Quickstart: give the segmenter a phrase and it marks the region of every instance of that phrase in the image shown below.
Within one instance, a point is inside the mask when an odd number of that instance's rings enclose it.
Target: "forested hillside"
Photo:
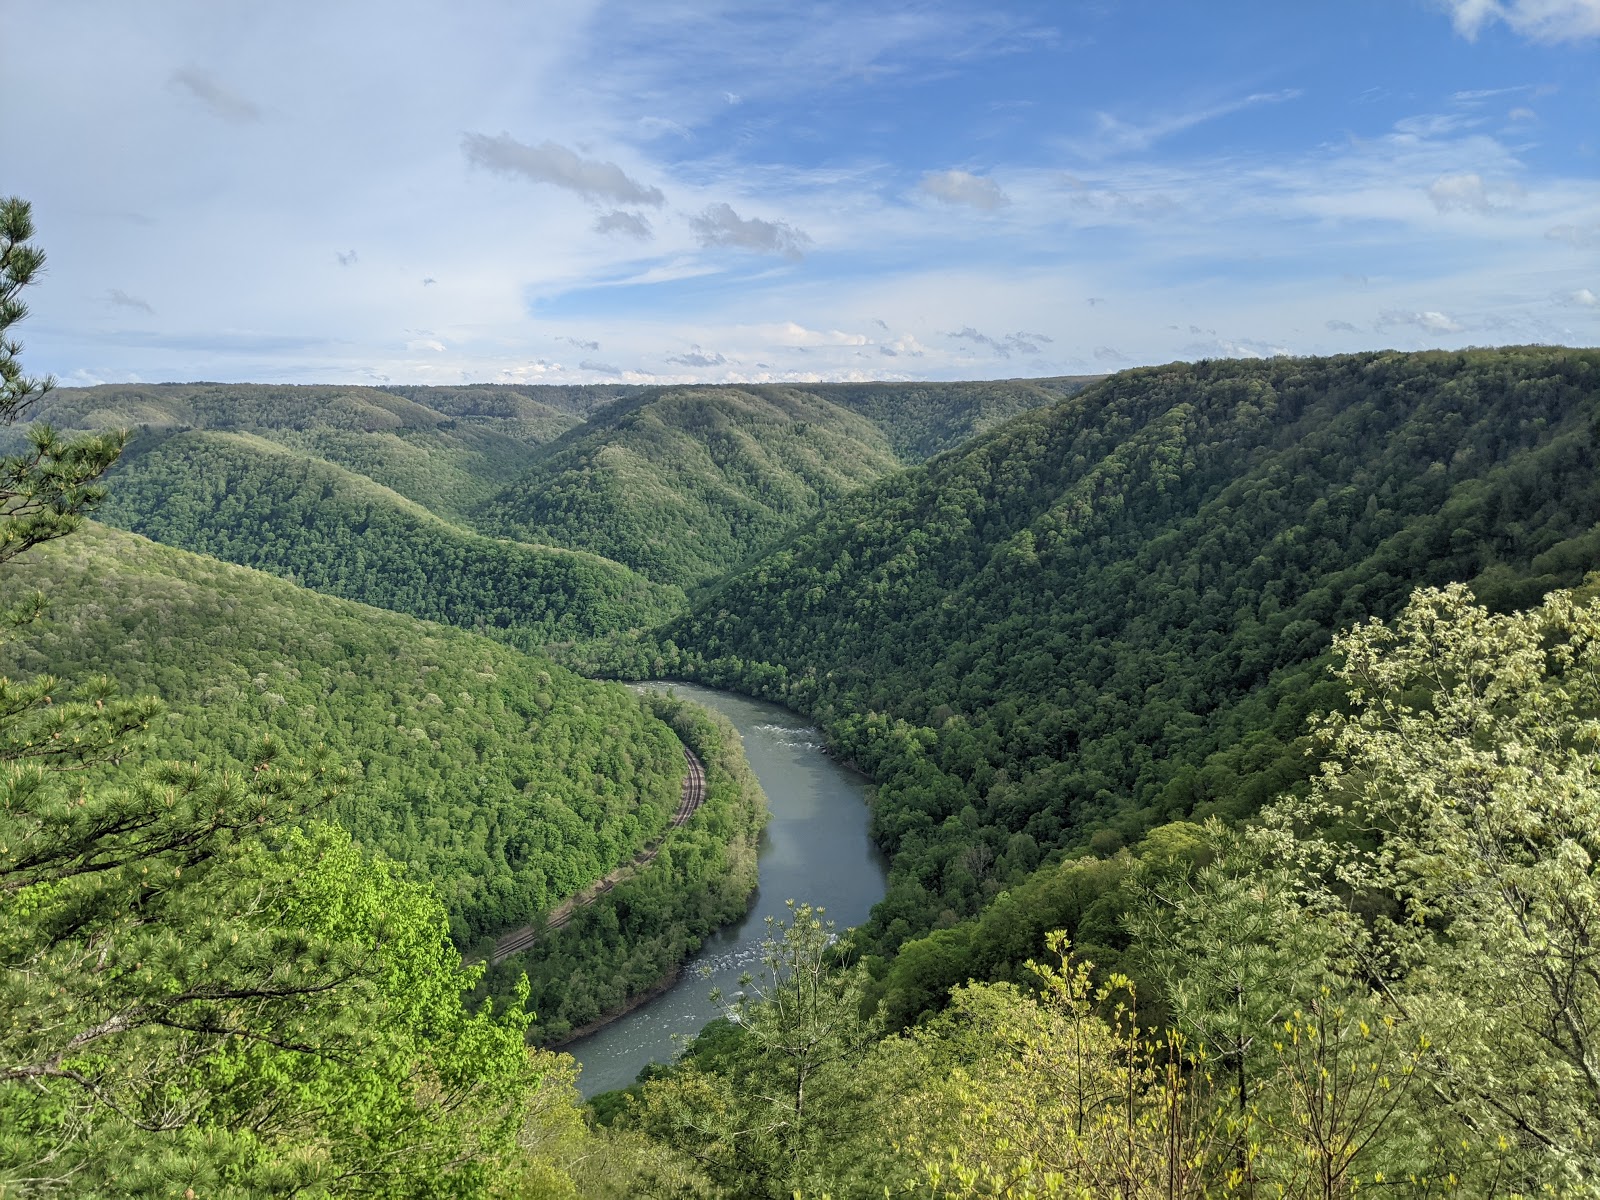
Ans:
[[[625,689],[583,681],[546,660],[529,657],[487,639],[314,593],[268,576],[163,546],[102,526],[91,526],[72,538],[38,550],[8,568],[8,589],[46,591],[50,614],[0,649],[0,674],[21,677],[44,672],[72,681],[108,675],[117,694],[156,693],[169,707],[148,736],[153,755],[237,768],[256,760],[263,737],[287,755],[301,758],[320,746],[358,778],[331,812],[363,845],[414,867],[444,901],[454,937],[464,946],[527,920],[625,860],[661,833],[676,804],[684,765],[677,738]]]
[[[293,578],[306,587],[416,616],[490,633],[526,648],[659,621],[682,606],[681,594],[594,554],[490,538],[450,522],[363,476],[250,434],[197,431],[169,435],[147,434],[130,445],[109,484],[109,496],[100,513],[106,520],[165,543]]]
[[[506,386],[354,388],[211,384],[112,386],[54,392],[37,415],[67,430],[128,429],[135,435],[114,472],[102,519],[172,545],[287,576],[307,587],[537,647],[656,623],[683,609],[681,588],[725,571],[793,528],[831,499],[917,458],[1080,385],[1079,380],[966,385],[652,389],[624,386],[511,388]]]
[[[1393,617],[1414,586],[1466,579],[1496,609],[1532,604],[1548,589],[1578,583],[1600,558],[1600,481],[1593,470],[1600,433],[1600,354],[1534,348],[1454,354],[1372,354],[1325,360],[1217,361],[1126,372],[1048,408],[1019,416],[989,436],[836,502],[792,539],[723,582],[657,639],[618,645],[608,667],[626,673],[680,673],[780,700],[819,718],[839,748],[882,781],[874,827],[895,861],[891,891],[872,924],[872,945],[887,951],[912,933],[971,914],[1055,847],[1115,848],[1163,820],[1200,815],[1245,816],[1306,778],[1305,716],[1338,700],[1319,663],[1336,629],[1367,616]]]
[[[828,502],[899,466],[884,437],[872,423],[795,389],[700,389],[654,392],[611,407],[552,446],[536,467],[484,507],[480,518],[486,526],[525,540],[585,547],[662,582],[687,586],[721,572],[777,538]]]
[[[52,391],[33,417],[65,430],[121,429],[161,433],[201,430],[251,433],[297,453],[337,463],[447,517],[456,517],[514,478],[532,462],[537,448],[581,421],[570,408],[551,406],[520,393],[502,392],[487,401],[469,389],[411,389],[418,395],[408,399],[400,390],[306,386],[171,384],[163,385],[116,385]]]
[[[707,798],[683,827],[673,830],[651,869],[631,876],[578,910],[566,925],[547,932],[529,948],[491,964],[479,989],[486,995],[510,996],[524,972],[532,983],[529,1004],[539,1017],[529,1036],[539,1042],[559,1042],[673,978],[708,934],[744,915],[758,882],[756,855],[759,838],[767,818],[766,797],[744,757],[739,735],[725,718],[673,697],[652,693],[646,697],[647,709],[669,724],[705,763]]]
[[[907,464],[923,461],[1022,412],[1047,405],[1096,381],[1098,376],[968,382],[909,382],[793,385],[799,389],[866,417],[881,430],[898,457]]]
[[[1046,403],[1081,386],[1079,380],[971,384],[726,386],[660,389],[618,402],[550,446],[533,469],[479,510],[483,526],[528,540],[583,547],[632,566],[651,578],[688,588],[729,570],[841,496],[910,462],[919,461],[1017,413]]]

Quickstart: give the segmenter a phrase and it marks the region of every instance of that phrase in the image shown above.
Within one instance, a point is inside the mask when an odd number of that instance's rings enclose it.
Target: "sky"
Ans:
[[[1110,0],[962,3],[933,0],[538,0],[286,0],[242,5],[204,0],[7,0],[0,10],[0,192],[29,199],[48,264],[20,332],[25,367],[69,385],[135,381],[637,383],[1008,378],[1093,373],[1181,359],[1600,340],[1600,0]]]

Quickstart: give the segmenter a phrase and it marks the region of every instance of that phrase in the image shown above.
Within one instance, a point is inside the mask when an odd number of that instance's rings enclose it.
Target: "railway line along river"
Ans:
[[[683,969],[674,987],[601,1029],[562,1047],[582,1064],[580,1087],[585,1097],[630,1084],[646,1063],[670,1061],[679,1049],[673,1038],[688,1039],[719,1013],[708,997],[714,986],[729,998],[737,992],[740,975],[756,967],[767,916],[783,917],[788,898],[822,906],[841,929],[861,922],[886,891],[887,861],[868,836],[867,779],[823,754],[821,734],[795,713],[775,705],[684,684],[672,684],[672,692],[725,715],[740,732],[749,761],[765,790],[772,815],[759,854],[759,890],[750,913],[741,921],[710,936]]]

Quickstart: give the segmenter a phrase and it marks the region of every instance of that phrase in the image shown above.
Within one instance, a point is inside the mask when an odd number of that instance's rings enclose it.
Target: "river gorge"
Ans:
[[[783,917],[787,899],[823,907],[841,929],[861,922],[884,895],[888,864],[868,834],[867,779],[824,754],[822,735],[797,714],[772,704],[683,684],[673,684],[673,693],[727,716],[740,733],[747,757],[767,796],[771,817],[759,853],[759,890],[745,919],[708,937],[670,989],[604,1027],[563,1047],[582,1064],[580,1087],[585,1096],[628,1085],[645,1065],[672,1059],[682,1043],[720,1013],[709,996],[714,987],[730,998],[738,991],[740,976],[757,967],[767,917]]]

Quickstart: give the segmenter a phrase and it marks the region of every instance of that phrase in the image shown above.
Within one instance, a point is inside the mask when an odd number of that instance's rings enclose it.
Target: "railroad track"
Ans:
[[[701,760],[685,745],[683,751],[687,766],[678,804],[666,832],[629,861],[559,905],[542,924],[529,924],[508,932],[499,939],[491,956],[491,962],[498,962],[509,955],[529,948],[547,932],[565,925],[582,908],[590,904],[656,858],[668,833],[688,821],[704,800],[706,792],[705,772]]]

